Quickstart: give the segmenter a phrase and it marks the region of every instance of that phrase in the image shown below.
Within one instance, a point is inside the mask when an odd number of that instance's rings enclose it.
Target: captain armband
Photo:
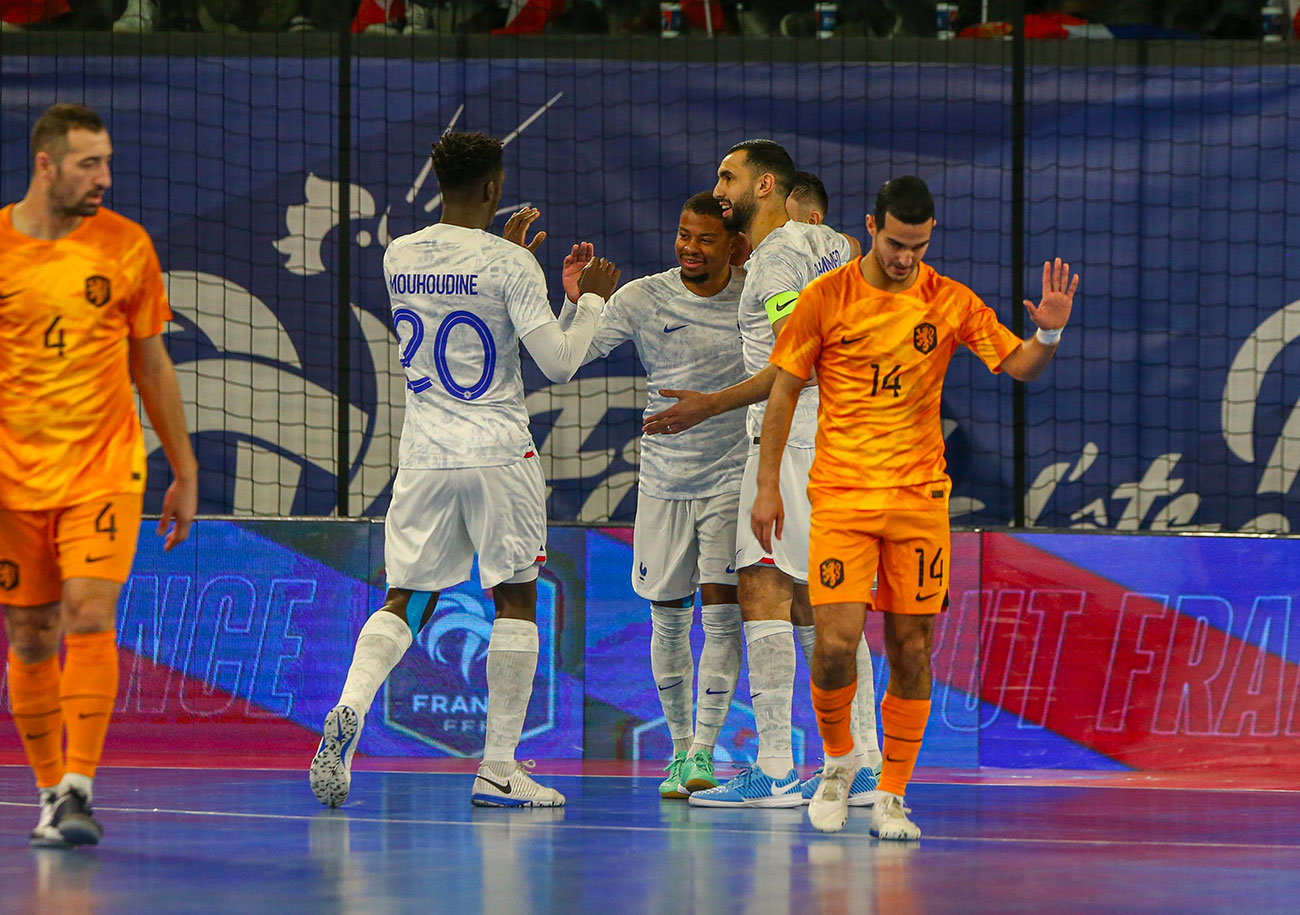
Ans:
[[[798,291],[785,291],[777,294],[767,299],[764,304],[770,323],[775,324],[778,320],[788,317],[793,311],[799,295]]]

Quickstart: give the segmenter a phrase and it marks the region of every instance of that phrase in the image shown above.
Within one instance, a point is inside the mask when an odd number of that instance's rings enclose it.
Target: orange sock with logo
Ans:
[[[931,700],[902,699],[887,691],[881,702],[880,714],[884,735],[882,771],[878,786],[880,790],[904,796],[915,766],[930,713]]]
[[[857,689],[857,680],[846,686],[834,689],[821,689],[814,682],[811,686],[812,702],[826,757],[840,757],[851,756],[854,752],[854,743],[851,731],[851,719],[850,708]]]
[[[107,730],[118,688],[119,662],[115,630],[106,632],[83,634],[69,634],[65,636],[66,654],[61,683],[60,696],[67,735],[67,771],[93,778],[101,756]]]
[[[47,788],[58,784],[64,775],[62,711],[59,698],[60,684],[60,668],[57,654],[44,661],[33,664],[22,663],[11,646],[8,653],[9,693],[12,712],[26,756],[35,774],[38,787]]]

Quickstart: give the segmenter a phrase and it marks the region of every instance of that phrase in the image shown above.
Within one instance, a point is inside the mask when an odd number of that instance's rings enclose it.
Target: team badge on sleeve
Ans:
[[[109,279],[101,275],[92,275],[85,280],[85,295],[87,300],[96,307],[101,307],[108,303],[111,298],[111,284]]]
[[[920,323],[914,329],[914,346],[920,353],[927,354],[937,346],[937,331],[934,325],[927,323]]]
[[[820,565],[820,580],[825,587],[833,589],[844,581],[844,567],[841,561],[834,558],[823,560]]]

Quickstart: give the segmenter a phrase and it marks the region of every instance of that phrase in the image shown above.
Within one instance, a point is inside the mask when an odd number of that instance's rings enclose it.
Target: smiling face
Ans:
[[[910,281],[929,244],[936,221],[932,218],[923,223],[913,224],[903,223],[886,211],[882,224],[877,225],[874,215],[868,214],[866,221],[867,232],[872,236],[872,245],[869,253],[890,283],[904,284]]]
[[[717,170],[717,182],[712,194],[722,207],[726,228],[732,231],[747,231],[758,207],[758,189],[762,176],[755,174],[748,162],[748,153],[742,149],[725,155]]]
[[[112,148],[107,131],[93,131],[74,127],[66,133],[67,150],[60,155],[58,150],[38,153],[36,164],[39,173],[46,183],[46,193],[52,212],[59,217],[95,215],[103,200],[104,194],[111,185],[110,165]]]
[[[727,269],[732,251],[733,234],[727,231],[722,220],[714,217],[683,210],[681,214],[675,244],[675,254],[682,269],[681,278],[687,285],[704,285]]]

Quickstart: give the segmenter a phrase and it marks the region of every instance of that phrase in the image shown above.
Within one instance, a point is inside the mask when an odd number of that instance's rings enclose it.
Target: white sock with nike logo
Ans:
[[[683,608],[661,606],[651,603],[652,633],[650,643],[650,656],[651,668],[667,727],[674,746],[674,753],[686,751],[690,747],[692,739],[692,704],[695,672],[690,637],[694,607]]]
[[[358,733],[379,688],[403,656],[413,640],[409,626],[405,620],[391,612],[380,610],[372,614],[365,623],[357,639],[351,664],[337,704],[351,707],[358,716]]]
[[[764,773],[775,779],[782,779],[793,767],[791,736],[793,683],[795,670],[793,627],[789,620],[762,620],[744,622],[749,671],[749,683],[759,741],[758,765]]]
[[[705,639],[699,660],[696,724],[694,741],[689,750],[691,757],[701,749],[712,751],[717,742],[719,733],[725,722],[739,674],[743,650],[743,628],[739,604],[714,604],[702,606],[701,616]]]
[[[486,667],[488,690],[488,707],[483,758],[485,762],[509,761],[514,760],[531,696],[538,659],[539,639],[536,623],[525,620],[498,618],[494,622],[488,648]]]

